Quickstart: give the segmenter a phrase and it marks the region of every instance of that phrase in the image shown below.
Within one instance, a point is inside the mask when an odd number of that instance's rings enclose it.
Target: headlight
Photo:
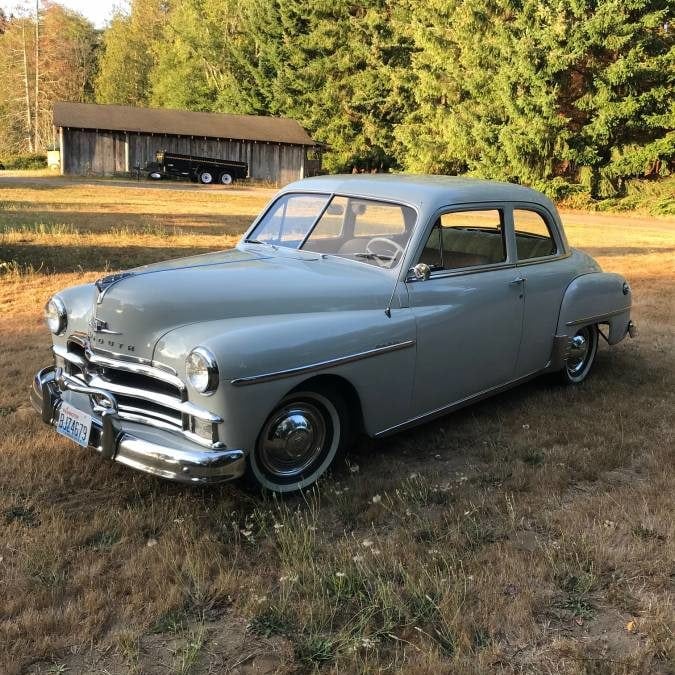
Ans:
[[[67,326],[67,315],[65,306],[62,300],[57,296],[53,296],[46,304],[44,310],[44,316],[46,324],[49,329],[53,334],[58,335],[64,332]]]
[[[210,351],[203,347],[198,347],[190,352],[186,359],[186,372],[187,378],[191,386],[200,393],[209,394],[214,392],[217,388],[219,379],[217,363],[214,356]]]

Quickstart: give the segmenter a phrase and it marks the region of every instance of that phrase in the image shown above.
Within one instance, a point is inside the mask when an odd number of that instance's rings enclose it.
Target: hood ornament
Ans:
[[[134,275],[134,273],[127,271],[113,274],[102,277],[95,282],[95,285],[98,291],[97,304],[101,304],[104,296],[108,289],[115,284],[124,279]]]

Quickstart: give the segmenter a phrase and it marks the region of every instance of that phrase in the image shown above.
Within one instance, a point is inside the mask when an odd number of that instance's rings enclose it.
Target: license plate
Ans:
[[[64,402],[61,406],[56,427],[57,432],[84,447],[87,447],[89,439],[92,423],[92,418],[91,416]]]

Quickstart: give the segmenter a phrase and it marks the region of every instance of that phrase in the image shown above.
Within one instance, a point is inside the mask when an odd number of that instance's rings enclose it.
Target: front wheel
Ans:
[[[253,451],[249,456],[248,471],[249,479],[259,487],[278,493],[289,493],[298,491],[315,483],[344,451],[349,436],[348,429],[349,421],[345,401],[335,392],[317,388],[293,392],[284,398],[268,417],[260,433]]]
[[[570,342],[569,352],[563,368],[560,374],[562,379],[565,384],[579,384],[586,378],[591,369],[597,352],[598,344],[598,329],[596,325],[590,325],[579,329],[571,339]]]

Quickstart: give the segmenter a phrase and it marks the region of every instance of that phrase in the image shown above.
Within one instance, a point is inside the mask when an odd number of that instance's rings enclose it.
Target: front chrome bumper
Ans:
[[[240,477],[245,472],[245,451],[237,449],[207,449],[188,440],[182,435],[123,420],[118,417],[116,399],[111,393],[82,383],[73,382],[73,378],[65,377],[60,369],[52,366],[41,369],[35,376],[30,396],[31,403],[41,415],[44,423],[55,425],[64,394],[68,392],[77,399],[71,402],[92,416],[94,420],[89,446],[105,457],[138,470],[178,482],[197,484],[219,483]],[[109,404],[108,410],[98,415],[94,413],[88,398],[93,395],[106,398]]]

